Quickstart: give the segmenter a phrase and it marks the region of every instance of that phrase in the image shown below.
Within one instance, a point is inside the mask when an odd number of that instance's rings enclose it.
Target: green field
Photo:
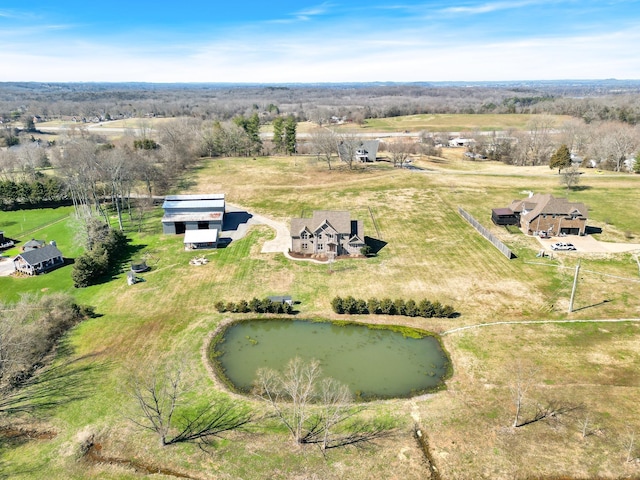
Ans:
[[[280,221],[317,209],[346,209],[365,222],[365,234],[386,243],[375,258],[336,261],[332,266],[287,260],[282,254],[262,254],[260,246],[274,234],[267,226],[253,227],[246,238],[207,254],[208,265],[189,266],[193,254],[182,250],[182,237],[160,235],[160,208],[148,218],[142,233],[127,225],[137,256],[146,256],[152,268],[138,285],[128,286],[122,273],[104,283],[81,290],[72,288],[69,266],[35,278],[0,278],[0,299],[13,301],[23,292],[71,291],[80,303],[94,305],[99,316],[81,323],[69,333],[54,362],[72,376],[74,398],[32,416],[4,417],[4,423],[55,432],[54,438],[6,443],[0,447],[2,472],[10,478],[27,479],[141,478],[142,474],[121,462],[95,463],[81,457],[81,446],[89,438],[102,447],[103,456],[165,468],[198,478],[351,478],[428,479],[423,457],[412,433],[416,422],[429,437],[431,452],[443,479],[564,477],[569,478],[619,478],[637,475],[637,465],[626,462],[622,440],[631,429],[640,434],[640,323],[500,325],[446,334],[442,342],[452,357],[454,373],[445,391],[415,399],[374,402],[369,414],[392,418],[397,427],[393,435],[363,450],[348,447],[327,452],[294,446],[279,426],[267,420],[254,425],[248,432],[229,434],[207,453],[192,445],[161,447],[153,435],[136,428],[127,418],[134,405],[124,386],[133,373],[155,365],[188,364],[189,379],[200,387],[194,399],[203,403],[228,394],[214,379],[205,361],[208,334],[234,314],[218,314],[214,302],[287,294],[299,301],[300,317],[344,319],[332,313],[329,302],[335,296],[431,299],[453,305],[461,315],[453,320],[363,316],[352,320],[413,326],[441,333],[456,327],[501,321],[640,318],[638,266],[632,254],[584,255],[574,314],[566,314],[577,255],[562,255],[543,261],[536,258],[538,240],[492,226],[489,209],[505,205],[530,190],[562,196],[566,193],[548,167],[520,168],[491,163],[465,163],[449,151],[445,159],[414,159],[424,172],[395,169],[384,161],[353,172],[339,167],[329,172],[325,164],[308,157],[231,158],[207,160],[190,179],[195,185],[191,192],[225,192],[228,202]],[[590,205],[590,224],[603,227],[602,239],[627,242],[627,234],[640,239],[640,212],[636,207],[640,176],[584,174],[580,189],[569,196]],[[0,227],[8,237],[55,239],[66,257],[78,255],[77,228],[67,209],[0,212]],[[536,366],[537,374],[528,395],[527,412],[552,401],[581,407],[570,414],[511,430],[513,408],[511,393],[515,360]],[[471,213],[515,252],[518,258],[508,261],[457,214],[458,205]],[[596,432],[582,439],[578,422],[589,413]],[[264,414],[264,407],[254,399],[235,397],[236,401]]]
[[[398,132],[407,131],[415,133],[422,131],[435,132],[457,132],[492,131],[521,130],[526,129],[528,124],[535,116],[530,114],[419,114],[413,115],[372,119],[367,119],[359,130],[370,130],[376,132]],[[572,117],[558,115],[552,117],[558,126]],[[338,127],[340,129],[355,129],[355,125],[350,124]]]

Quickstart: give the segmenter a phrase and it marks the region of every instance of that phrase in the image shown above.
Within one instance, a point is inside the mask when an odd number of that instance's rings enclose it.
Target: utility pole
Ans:
[[[577,264],[576,268],[573,284],[571,296],[568,311],[568,313],[572,313],[575,294],[577,288],[577,284],[580,267],[580,259]]]

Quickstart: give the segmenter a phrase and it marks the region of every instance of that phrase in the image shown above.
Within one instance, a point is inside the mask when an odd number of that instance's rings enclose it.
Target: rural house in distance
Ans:
[[[292,218],[291,223],[291,252],[308,255],[327,256],[331,255],[340,256],[344,255],[357,256],[361,254],[361,248],[365,246],[362,220],[352,220],[349,211],[314,211],[311,218]]]
[[[549,194],[536,194],[522,200],[514,200],[508,208],[496,209],[492,210],[492,219],[497,225],[514,224],[519,225],[526,234],[538,235],[542,232],[551,235],[584,235],[588,216],[588,209],[584,203],[570,202],[565,198],[556,198]],[[513,223],[515,218],[518,223]]]
[[[355,151],[351,150],[343,141],[338,144],[338,152],[341,159],[349,164],[348,159],[350,149],[353,153],[354,157],[352,160],[364,163],[371,162],[375,162],[377,158],[377,153],[379,146],[379,140],[366,140],[360,142]]]
[[[185,234],[184,244],[186,248],[216,248],[219,234],[222,230],[225,208],[225,194],[193,194],[191,195],[171,195],[166,197],[163,204],[164,214],[162,221],[164,234]]]

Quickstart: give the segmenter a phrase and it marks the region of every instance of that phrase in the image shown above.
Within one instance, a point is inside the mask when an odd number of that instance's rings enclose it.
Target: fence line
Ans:
[[[490,232],[484,227],[472,216],[460,207],[458,207],[458,211],[461,216],[466,220],[482,235],[488,240],[504,255],[509,259],[515,258],[515,256],[510,249]]]
[[[377,239],[382,240],[382,237],[380,232],[379,227],[375,218],[372,210],[370,206],[368,206],[369,213],[377,235]]]

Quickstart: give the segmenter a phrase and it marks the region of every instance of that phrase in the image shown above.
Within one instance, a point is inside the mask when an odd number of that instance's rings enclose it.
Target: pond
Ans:
[[[231,324],[213,342],[210,348],[210,356],[217,371],[231,387],[242,392],[250,391],[258,368],[267,367],[282,371],[289,360],[297,356],[305,360],[315,359],[320,361],[324,376],[331,377],[348,385],[354,395],[361,398],[387,398],[406,397],[440,389],[450,373],[450,360],[437,339],[427,332],[408,328],[370,326],[341,322],[336,323],[281,319],[243,321]]]

